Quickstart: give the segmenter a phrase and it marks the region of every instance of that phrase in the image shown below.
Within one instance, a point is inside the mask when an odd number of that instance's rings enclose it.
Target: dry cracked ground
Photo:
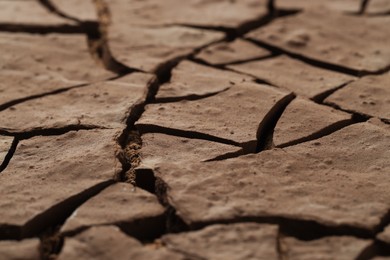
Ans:
[[[359,13],[360,0],[277,0],[275,9],[269,9],[265,0],[82,0],[0,0],[0,259],[247,259],[309,260],[332,259],[390,259],[390,0],[370,0],[363,14]]]

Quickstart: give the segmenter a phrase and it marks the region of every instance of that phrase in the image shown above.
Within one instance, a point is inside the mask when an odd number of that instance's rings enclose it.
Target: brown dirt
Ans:
[[[390,101],[389,0],[371,0],[364,14],[359,14],[359,0],[299,1],[277,0],[275,12],[268,13],[264,0],[166,0],[129,1],[125,0],[29,0],[24,1],[2,0],[0,4],[0,115],[0,259],[283,259],[390,259]]]

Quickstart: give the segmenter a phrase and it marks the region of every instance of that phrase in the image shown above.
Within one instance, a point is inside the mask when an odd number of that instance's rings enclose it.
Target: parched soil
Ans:
[[[297,1],[276,0],[276,10],[269,10],[265,0],[83,0],[0,0],[0,259],[213,259],[275,259],[282,260],[305,259],[390,259],[390,0],[370,0],[364,14],[359,13],[360,0]]]

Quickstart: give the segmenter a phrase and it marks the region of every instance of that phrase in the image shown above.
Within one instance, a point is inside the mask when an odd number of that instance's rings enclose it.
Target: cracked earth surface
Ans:
[[[371,0],[363,14],[359,14],[360,0],[303,1],[277,0],[275,10],[268,9],[265,0],[186,0],[134,0],[0,0],[0,147],[0,259],[279,259],[390,259],[390,15],[390,0]]]

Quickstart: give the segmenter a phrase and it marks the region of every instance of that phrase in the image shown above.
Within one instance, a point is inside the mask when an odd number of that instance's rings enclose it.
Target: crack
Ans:
[[[78,19],[65,13],[60,10],[49,0],[38,0],[39,3],[50,12],[63,18],[79,23],[81,23],[82,22]]]
[[[108,38],[107,34],[106,29],[102,28],[101,23],[92,22],[88,22],[88,28],[86,31],[88,48],[93,58],[107,70],[119,75],[124,75],[129,74],[135,72],[142,72],[144,71],[134,68],[130,67],[122,63],[115,59],[110,50],[108,42]]]
[[[330,236],[352,236],[365,239],[374,239],[378,231],[384,225],[385,221],[373,230],[345,224],[336,225],[332,224],[318,222],[313,220],[297,219],[286,216],[273,215],[269,216],[252,216],[234,217],[230,219],[219,219],[202,222],[185,223],[176,213],[176,209],[171,205],[168,196],[169,186],[160,177],[156,177],[154,171],[151,169],[138,168],[136,172],[136,183],[138,187],[148,190],[157,196],[161,204],[167,208],[166,219],[166,231],[162,235],[173,233],[179,233],[199,230],[211,225],[222,224],[229,224],[255,222],[261,224],[274,224],[279,226],[279,233],[285,235],[294,237],[301,240],[308,241]],[[280,244],[277,244],[278,252],[281,252]],[[280,253],[281,259],[284,259]],[[384,219],[388,220],[385,215]]]
[[[357,257],[356,256],[355,260],[368,260],[373,259],[376,257],[383,257],[385,258],[390,256],[390,249],[389,245],[385,243],[378,240],[374,240],[374,242],[369,245],[361,251]]]
[[[241,149],[238,150],[233,152],[229,152],[221,155],[219,155],[213,158],[202,161],[205,162],[220,161],[235,158],[246,155],[256,153],[256,149],[258,141],[257,140],[253,140],[248,142],[240,144],[241,148]]]
[[[282,241],[283,235],[279,226],[278,229],[276,240],[276,251],[278,256],[278,260],[287,260],[287,258],[284,252],[283,251]]]
[[[94,84],[98,83],[102,83],[116,80],[122,77],[121,75],[113,77],[112,77],[105,80],[97,81],[96,82],[84,83],[79,84],[68,87],[61,88],[50,91],[37,94],[20,98],[12,100],[2,104],[0,104],[0,112],[5,110],[13,106],[29,101],[45,97],[59,94],[75,89],[84,87],[88,87]]]
[[[332,124],[318,131],[307,136],[278,145],[277,148],[284,148],[315,140],[319,139],[326,136],[330,135],[348,126],[359,123],[364,122],[368,120],[367,118],[363,118],[359,115],[353,114],[351,118],[351,119],[342,120]]]
[[[359,13],[360,15],[364,14],[367,8],[368,4],[370,0],[361,0],[361,4],[360,6]]]
[[[113,180],[107,180],[99,183],[75,195],[73,195],[61,202],[53,206],[41,213],[35,216],[22,226],[8,225],[0,225],[0,240],[19,240],[39,236],[43,234],[48,230],[50,230],[57,226],[62,225],[71,214],[79,207],[88,200],[96,195],[116,181]]]
[[[327,106],[340,111],[354,115],[356,116],[354,117],[358,117],[363,118],[360,120],[366,120],[366,121],[373,117],[373,116],[356,111],[342,108],[336,104],[331,102],[326,102],[326,101],[322,103],[318,103],[321,105]],[[384,120],[386,120],[385,118]]]
[[[0,111],[6,110],[7,109],[18,104],[48,96],[54,95],[62,93],[78,88],[89,86],[92,85],[89,83],[85,83],[87,84],[80,84],[68,87],[57,89],[53,91],[50,91],[34,95],[16,99],[12,100],[2,104],[0,104]]]
[[[310,98],[311,100],[318,104],[323,104],[324,100],[337,91],[345,87],[351,83],[355,81],[353,80],[351,80],[347,82],[342,84],[342,85],[336,87],[329,90],[327,90],[314,96],[315,97]]]
[[[21,140],[29,139],[36,136],[51,136],[62,135],[71,131],[87,130],[100,129],[109,129],[104,127],[94,125],[82,124],[72,124],[63,127],[53,128],[35,128],[29,131],[24,132],[20,132],[2,128],[0,128],[0,135],[10,136],[14,137],[20,141]]]
[[[165,181],[160,178],[161,177],[156,177],[154,171],[148,168],[139,168],[135,170],[136,176],[136,186],[140,188],[144,189],[150,192],[155,195],[158,199],[161,205],[166,208],[165,217],[165,232],[160,235],[160,237],[165,234],[172,233],[176,233],[190,230],[188,226],[176,213],[176,209],[170,204],[167,193],[169,188]]]
[[[207,134],[201,132],[186,130],[177,129],[150,124],[137,124],[136,128],[137,127],[141,133],[141,134],[152,133],[160,133],[174,136],[183,137],[191,139],[196,139],[205,140],[213,142],[241,147],[241,144],[235,141]]]
[[[271,54],[264,56],[259,56],[247,59],[237,60],[232,62],[217,64],[216,64],[212,66],[220,67],[224,67],[234,65],[238,65],[247,63],[251,62],[267,60],[273,58],[275,58],[281,55],[277,53],[271,53]]]
[[[231,41],[242,36],[247,33],[253,30],[257,29],[270,23],[275,19],[287,16],[299,14],[300,10],[291,10],[279,9],[277,10],[275,9],[270,12],[264,15],[260,15],[260,16],[252,20],[246,22],[242,24],[237,27],[221,26],[211,26],[195,24],[187,23],[169,23],[161,25],[147,26],[149,28],[163,28],[177,26],[188,28],[204,30],[217,32],[221,32],[225,34],[225,41]]]
[[[162,236],[166,231],[166,225],[165,227],[166,220],[166,216],[165,214],[153,217],[148,217],[136,220],[129,223],[128,222],[118,223],[114,224],[121,229],[121,231],[130,236],[137,239],[142,243],[145,244],[149,243]]]
[[[361,77],[367,75],[372,75],[381,74],[386,71],[390,69],[390,67],[374,72],[363,70],[358,70],[349,68],[344,66],[323,61],[314,59],[303,55],[294,53],[273,45],[268,44],[257,39],[245,38],[247,40],[257,45],[262,48],[264,48],[273,52],[286,55],[292,58],[296,59],[313,66],[316,67],[349,75],[357,77]]]
[[[64,237],[60,234],[59,230],[60,232],[61,225],[56,225],[58,226],[49,227],[39,235],[40,241],[39,249],[40,257],[41,260],[54,260],[61,251],[62,248],[64,244]]]
[[[230,87],[226,87],[226,88],[221,90],[208,93],[200,95],[196,94],[191,94],[184,96],[172,97],[168,97],[156,98],[153,103],[171,103],[178,102],[186,100],[187,101],[194,101],[204,99],[210,97],[212,97],[221,93],[225,92],[230,89]]]
[[[86,29],[83,24],[73,25],[68,24],[54,25],[38,25],[18,23],[0,23],[0,31],[5,32],[19,33],[42,34],[42,35],[54,33],[69,34],[84,34]]]
[[[205,160],[204,162],[220,161],[235,158],[249,154],[260,153],[263,151],[273,149],[275,146],[273,140],[273,136],[274,130],[278,121],[287,107],[296,97],[295,93],[291,93],[278,101],[263,118],[258,127],[256,135],[256,141],[251,141],[244,143],[238,145],[242,148],[234,152],[231,152],[217,156],[213,158]]]
[[[6,169],[12,158],[15,152],[19,142],[19,140],[18,138],[14,138],[10,147],[3,161],[0,166],[0,173]]]
[[[191,56],[188,59],[188,60],[198,64],[216,69],[218,69],[223,70],[228,72],[232,72],[236,74],[239,74],[247,76],[253,79],[252,81],[255,83],[265,85],[276,88],[280,89],[280,87],[275,85],[272,83],[266,80],[259,78],[256,77],[248,73],[243,72],[241,71],[237,71],[228,67],[224,66],[225,65],[222,66],[210,64],[207,62],[201,59]],[[272,58],[273,57],[279,56],[279,54],[274,54],[274,56],[271,55],[264,59]],[[258,60],[263,60],[263,57],[259,59],[255,59]]]
[[[256,149],[256,153],[266,150],[272,149],[274,146],[273,140],[273,136],[274,130],[278,121],[287,107],[297,96],[293,93],[292,93],[279,100],[265,116],[259,125],[256,136],[257,141],[258,141]]]
[[[386,124],[390,124],[390,119],[381,118],[380,120],[384,123]]]
[[[253,222],[261,224],[270,224],[279,225],[280,229],[283,234],[297,238],[301,240],[308,241],[330,236],[352,236],[365,239],[374,238],[375,234],[372,230],[357,227],[349,225],[330,225],[311,220],[296,219],[288,217],[275,215],[277,216],[246,216],[229,219],[220,219],[204,222],[197,222],[189,224],[190,230],[198,230],[211,225],[220,224],[229,224]]]

